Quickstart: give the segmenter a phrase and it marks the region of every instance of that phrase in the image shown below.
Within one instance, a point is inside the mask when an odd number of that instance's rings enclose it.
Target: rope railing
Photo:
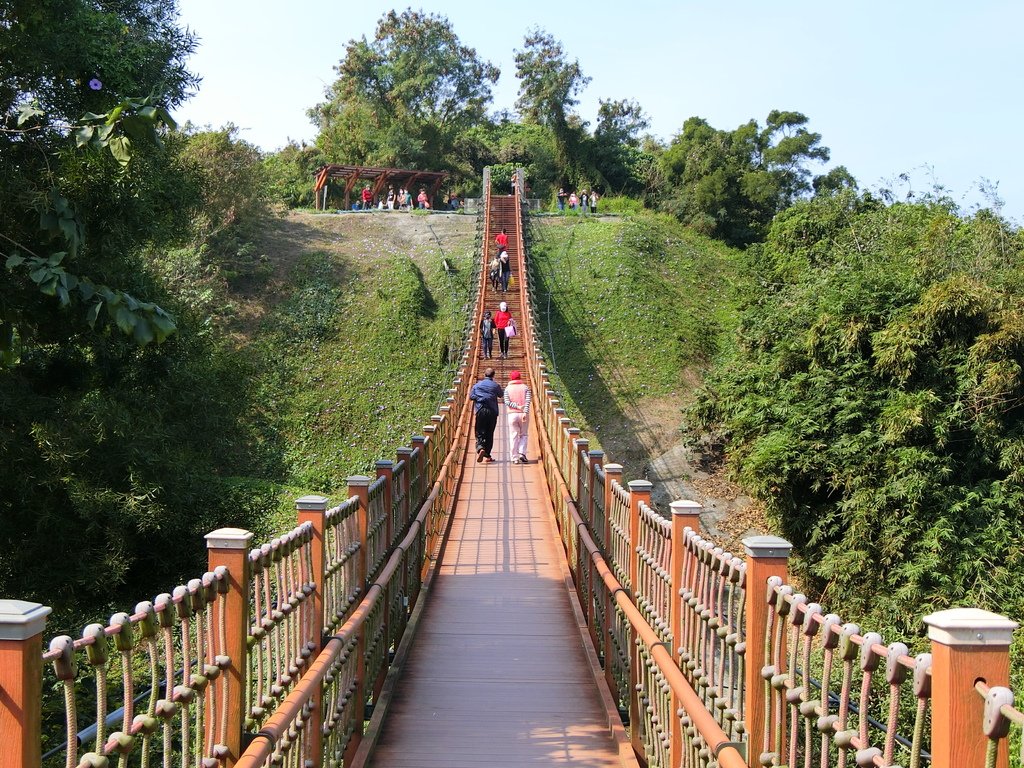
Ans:
[[[680,568],[678,593],[680,622],[675,639],[680,666],[691,684],[701,694],[706,706],[715,713],[720,725],[735,740],[740,740],[745,732],[743,684],[745,677],[745,563],[698,535],[689,527],[684,532],[683,562]]]
[[[818,762],[836,752],[836,765],[905,765],[916,768],[927,762],[928,735],[924,727],[931,715],[932,654],[924,653],[911,658],[907,645],[899,641],[883,644],[882,636],[875,632],[862,633],[858,624],[844,623],[837,614],[825,614],[822,608],[776,576],[768,579],[768,615],[762,672],[766,705],[770,707],[772,727],[761,733],[761,754],[778,760]],[[898,740],[899,727],[912,724],[912,739]],[[780,754],[781,745],[788,745],[788,756]],[[872,728],[870,718],[882,724],[882,728]]]
[[[324,603],[324,631],[332,631],[339,627],[358,599],[362,586],[359,579],[357,555],[361,547],[358,516],[359,500],[357,496],[352,496],[340,505],[326,511],[324,522],[324,541],[325,565],[322,592]]]
[[[307,523],[252,550],[248,554],[250,583],[251,621],[247,643],[250,648],[246,687],[248,702],[246,728],[254,731],[273,710],[301,674],[307,660],[318,644],[318,637],[314,636],[313,622],[305,605],[306,599],[316,586],[313,579],[311,559],[312,526]]]
[[[225,653],[226,626],[214,617],[224,615],[215,608],[225,600],[229,575],[226,568],[219,568],[135,606],[133,613],[115,613],[107,624],[89,624],[77,640],[65,635],[53,638],[41,661],[50,663],[63,695],[66,740],[46,757],[64,752],[66,767],[99,765],[107,755],[136,755],[151,765],[181,756],[192,764],[223,757],[227,722],[220,715],[229,707],[227,687],[216,691],[212,685],[231,662]]]

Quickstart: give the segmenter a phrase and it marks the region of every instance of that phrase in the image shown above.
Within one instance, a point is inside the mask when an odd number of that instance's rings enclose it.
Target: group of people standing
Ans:
[[[375,199],[369,183],[361,189],[358,206],[362,210],[388,210],[411,211],[414,207],[413,195],[411,190],[404,188],[395,189],[393,185],[389,186],[386,195],[380,195]],[[415,201],[415,207],[424,210],[431,208],[430,200],[425,188],[420,188]],[[446,206],[451,210],[458,210],[460,205],[459,198],[454,194],[450,193],[446,198]],[[355,204],[352,209],[357,209]]]
[[[570,212],[576,212],[578,208],[580,213],[585,214],[589,213],[596,215],[598,211],[598,205],[599,195],[596,190],[589,191],[584,190],[577,196],[575,191],[568,193],[560,187],[557,197],[558,208],[560,212],[565,212],[567,205]]]
[[[509,373],[509,380],[504,388],[494,380],[495,370],[489,367],[484,371],[484,377],[472,387],[469,397],[474,403],[474,430],[476,441],[477,462],[492,462],[493,437],[499,413],[499,402],[503,402],[506,409],[509,432],[509,453],[513,464],[527,463],[529,415],[532,396],[530,389],[523,380],[519,371],[514,370]]]

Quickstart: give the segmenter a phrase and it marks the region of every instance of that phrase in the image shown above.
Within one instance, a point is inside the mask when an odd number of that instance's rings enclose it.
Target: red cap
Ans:
[[[509,381],[521,379],[520,378],[520,372],[516,370],[514,370],[510,372],[509,377]]]

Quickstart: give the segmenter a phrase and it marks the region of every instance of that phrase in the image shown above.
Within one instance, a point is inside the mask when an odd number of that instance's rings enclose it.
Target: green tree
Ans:
[[[639,104],[632,100],[608,100],[600,99],[598,117],[593,139],[590,164],[596,169],[603,180],[603,191],[635,195],[647,192],[650,180],[650,170],[655,161],[653,155],[642,148],[642,134],[649,126],[649,120]]]
[[[554,139],[559,167],[563,182],[572,169],[577,156],[576,150],[585,136],[585,126],[573,109],[578,103],[577,96],[590,81],[583,73],[578,61],[569,61],[559,41],[538,27],[526,33],[522,50],[515,50],[516,74],[520,81],[519,95],[515,105],[525,122],[543,125],[550,129]]]
[[[194,45],[192,35],[177,27],[174,0],[34,0],[0,4],[0,196],[0,247],[7,268],[0,271],[0,466],[0,593],[89,611],[150,593],[201,567],[200,536],[212,526],[252,523],[252,510],[267,501],[267,494],[238,494],[230,478],[253,464],[254,441],[239,432],[240,414],[247,406],[248,365],[212,343],[205,315],[179,297],[186,291],[162,278],[175,246],[187,244],[204,181],[195,164],[180,157],[186,138],[173,131],[168,109],[181,102],[196,81],[183,66]],[[120,601],[117,591],[128,587],[129,597]]]
[[[134,261],[138,246],[162,227],[177,229],[188,206],[179,206],[174,187],[162,183],[173,172],[158,147],[162,130],[173,125],[167,110],[185,97],[197,80],[183,67],[195,44],[192,36],[176,27],[176,6],[173,0],[125,0],[97,5],[83,0],[55,1],[7,3],[0,11],[0,193],[7,202],[0,211],[0,239],[7,269],[0,275],[0,352],[9,363],[18,357],[18,348],[34,338],[50,342],[77,333],[79,324],[112,324],[142,343],[163,338],[175,328],[172,319],[157,306],[136,297],[140,265]]]
[[[808,118],[799,112],[774,110],[768,116],[765,127],[752,120],[732,131],[716,130],[701,118],[689,118],[662,157],[662,169],[669,191],[665,207],[698,231],[740,246],[763,239],[772,217],[819,187],[824,191],[838,189],[855,183],[844,169],[836,169],[826,176],[813,179],[809,164],[829,161],[829,149],[821,145],[821,136],[806,129]]]
[[[310,116],[319,129],[317,144],[331,162],[470,172],[467,165],[455,152],[460,135],[482,120],[491,97],[491,85],[496,82],[501,71],[478,57],[474,49],[462,45],[446,17],[408,10],[401,13],[389,12],[379,21],[374,39],[351,40],[337,69],[339,76],[328,92],[328,99],[310,110]]]
[[[488,122],[482,123],[467,134],[466,141],[475,145],[472,155],[474,171],[481,174],[484,166],[491,166],[494,189],[506,190],[512,174],[516,168],[524,168],[531,192],[531,196],[545,198],[549,196],[558,176],[553,138],[551,133],[546,127],[535,124],[526,124],[506,119],[496,124]]]
[[[609,100],[599,99],[598,119],[594,134],[596,139],[609,144],[623,144],[629,147],[638,148],[641,142],[641,135],[651,124],[638,102],[634,100]]]
[[[268,155],[263,159],[272,198],[292,208],[313,206],[313,180],[316,169],[325,163],[325,157],[318,146],[289,142],[286,146],[274,153]]]
[[[755,290],[742,317],[735,353],[716,367],[699,411],[706,424],[721,427],[735,473],[764,500],[781,533],[796,544],[810,589],[828,590],[830,602],[846,606],[853,619],[870,614],[885,625],[905,623],[907,604],[939,608],[967,602],[1018,615],[1024,608],[1024,593],[1018,577],[1022,563],[1021,510],[1024,499],[1024,293],[1021,235],[987,211],[965,219],[943,201],[885,206],[868,196],[846,191],[798,203],[775,218],[765,243],[749,250]]]

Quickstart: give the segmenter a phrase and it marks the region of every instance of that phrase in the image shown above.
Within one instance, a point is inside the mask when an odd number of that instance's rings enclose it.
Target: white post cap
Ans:
[[[1009,646],[1012,641],[1012,635],[1018,624],[1004,616],[977,608],[957,608],[938,612],[926,616],[923,620],[928,626],[928,636],[930,640],[946,646]]]
[[[0,599],[0,640],[9,640],[22,641],[35,636],[41,634],[45,626],[46,618],[53,610],[49,607],[36,603],[19,600],[7,599]]]
[[[703,510],[703,506],[698,502],[691,500],[678,500],[670,502],[670,507],[672,515],[698,514]]]
[[[248,549],[253,536],[253,532],[238,528],[222,528],[211,532],[205,536],[208,549]]]
[[[299,511],[326,511],[330,500],[326,497],[318,495],[306,495],[295,500],[295,508]]]
[[[760,535],[746,538],[742,540],[745,551],[748,556],[755,558],[788,558],[792,549],[791,543],[779,537],[773,536]]]

